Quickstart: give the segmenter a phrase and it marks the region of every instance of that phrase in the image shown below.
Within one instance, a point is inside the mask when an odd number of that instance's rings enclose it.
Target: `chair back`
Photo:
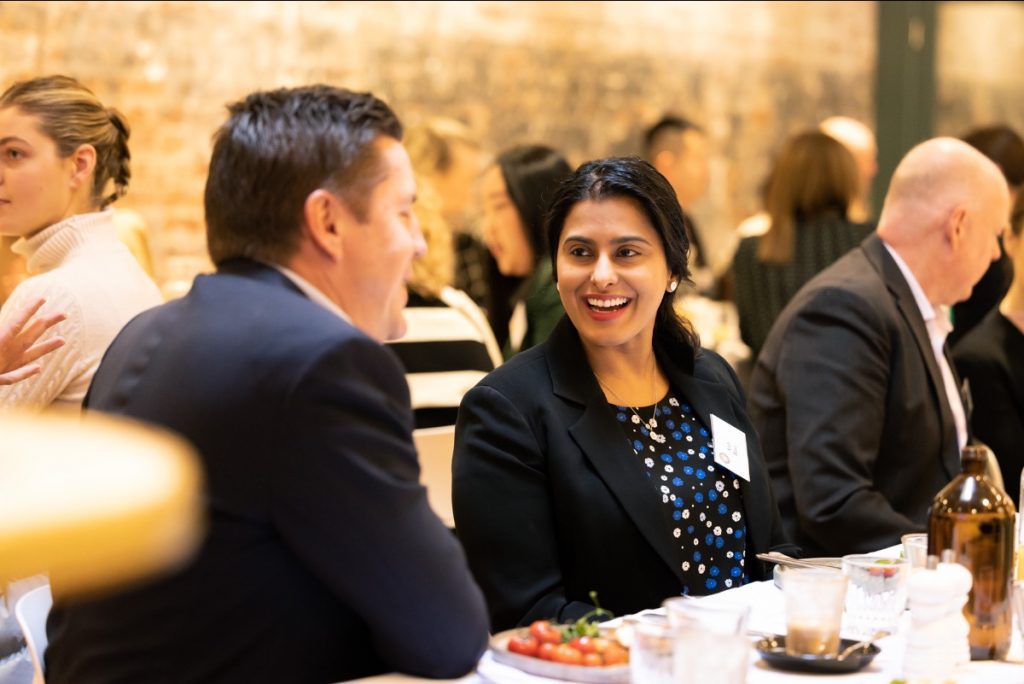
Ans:
[[[48,642],[46,627],[47,617],[52,605],[51,585],[47,584],[27,592],[16,602],[15,611],[16,618],[23,632],[34,668],[33,684],[45,684],[43,661]]]
[[[421,482],[427,488],[428,499],[432,509],[449,528],[454,528],[454,518],[452,508],[452,459],[454,447],[455,429],[453,425],[413,430],[413,436],[419,459],[421,470]]]

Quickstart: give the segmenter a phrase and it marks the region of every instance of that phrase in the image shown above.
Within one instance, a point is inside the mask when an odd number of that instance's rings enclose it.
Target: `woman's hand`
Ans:
[[[41,297],[25,307],[15,315],[12,321],[0,327],[0,386],[15,384],[40,372],[40,365],[33,362],[42,356],[62,346],[66,341],[61,337],[57,336],[35,344],[45,331],[66,318],[64,313],[52,313],[41,316],[29,322],[45,302]]]

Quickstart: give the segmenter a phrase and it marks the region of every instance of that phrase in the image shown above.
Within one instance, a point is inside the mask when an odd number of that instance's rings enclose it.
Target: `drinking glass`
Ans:
[[[861,638],[867,638],[881,629],[893,633],[906,606],[910,563],[905,560],[897,560],[865,555],[847,555],[842,558],[843,573],[849,578],[849,584],[845,604],[845,626],[847,630]]]
[[[745,636],[750,610],[749,606],[741,603],[716,600],[705,598],[693,598],[681,596],[668,599],[662,603],[670,623],[678,628],[690,628],[700,631],[714,634]]]
[[[904,558],[910,564],[911,568],[923,568],[927,566],[927,551],[928,537],[927,533],[912,533],[906,534],[901,537]]]
[[[751,644],[744,634],[719,634],[690,627],[681,627],[675,634],[674,672],[675,684],[744,684],[749,666]]]
[[[632,628],[632,642],[630,650],[630,676],[632,684],[673,684],[674,650],[674,640],[676,629],[665,620],[654,616],[639,616],[635,619],[630,621]]]
[[[806,655],[825,656],[837,656],[840,639],[839,635],[848,580],[841,571],[829,568],[793,568],[786,569],[786,579],[783,585],[787,630],[785,642],[787,654],[798,656]]]
[[[1015,580],[1011,590],[1011,598],[1014,615],[1016,619],[1018,632],[1024,641],[1024,580]]]

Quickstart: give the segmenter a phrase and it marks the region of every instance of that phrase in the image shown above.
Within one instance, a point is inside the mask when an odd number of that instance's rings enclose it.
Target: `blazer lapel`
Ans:
[[[659,500],[647,479],[643,466],[616,421],[588,363],[577,333],[567,318],[563,318],[548,339],[547,353],[554,394],[579,406],[579,419],[569,426],[569,434],[646,540],[682,582],[682,571],[673,548]]]
[[[919,306],[901,270],[886,249],[880,238],[874,234],[862,243],[866,256],[880,274],[887,287],[892,294],[896,305],[911,331],[930,378],[932,397],[938,407],[943,439],[942,463],[951,480],[960,472],[959,453],[955,423],[946,395],[944,383]]]

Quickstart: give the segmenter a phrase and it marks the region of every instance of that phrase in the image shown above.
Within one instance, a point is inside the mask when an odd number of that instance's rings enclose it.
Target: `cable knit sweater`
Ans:
[[[51,226],[30,237],[18,240],[11,249],[25,257],[30,277],[18,285],[0,312],[0,323],[4,324],[27,303],[41,296],[47,300],[42,311],[63,311],[68,318],[46,333],[43,338],[60,335],[66,339],[65,345],[41,359],[42,372],[23,382],[0,388],[0,407],[41,409],[51,405],[79,409],[104,352],[122,327],[139,312],[163,302],[159,290],[117,237],[112,210],[76,215]]]

